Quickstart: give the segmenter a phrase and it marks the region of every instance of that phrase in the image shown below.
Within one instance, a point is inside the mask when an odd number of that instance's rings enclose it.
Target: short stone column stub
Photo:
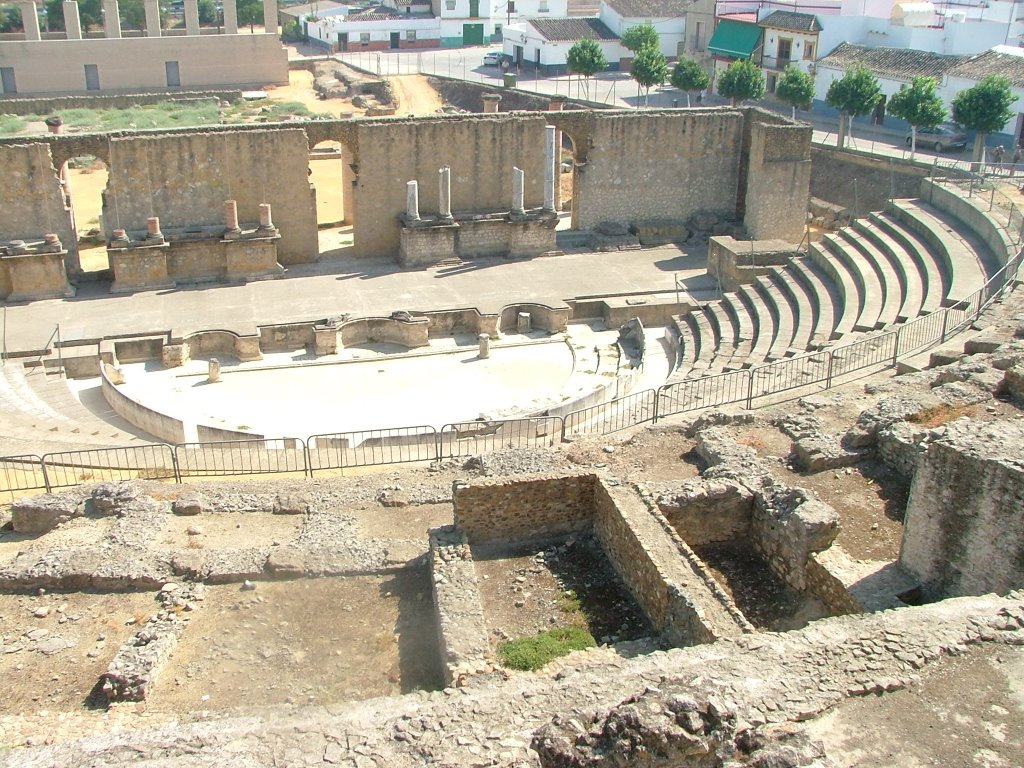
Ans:
[[[208,362],[208,383],[216,383],[220,381],[221,371],[221,364],[218,358],[210,358]]]
[[[259,206],[259,230],[266,231],[276,230],[272,220],[272,215],[271,204],[267,203],[261,203]]]
[[[418,183],[415,179],[407,182],[407,201],[406,216],[409,221],[420,221],[418,195]]]
[[[234,200],[228,200],[223,203],[225,230],[224,235],[226,239],[237,239],[241,234],[241,230],[239,224],[237,209],[237,202]]]
[[[525,215],[524,199],[525,173],[521,168],[513,167],[513,186],[512,205],[511,212],[515,215]]]
[[[502,97],[499,94],[487,93],[482,95],[483,111],[486,114],[498,113],[498,107]]]
[[[531,332],[532,328],[532,320],[530,312],[517,312],[517,332],[525,334]]]
[[[486,359],[490,357],[490,336],[485,333],[480,333],[478,336],[479,351],[478,355],[480,359]]]

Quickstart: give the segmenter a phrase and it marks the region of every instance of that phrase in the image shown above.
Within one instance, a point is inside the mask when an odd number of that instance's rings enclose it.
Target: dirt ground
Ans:
[[[323,704],[439,688],[442,684],[429,583],[424,569],[405,569],[393,575],[311,579],[283,582],[260,582],[254,591],[244,591],[239,585],[209,586],[202,606],[179,642],[146,707],[185,714],[197,710],[239,709],[243,711],[275,704]]]
[[[567,448],[566,457],[571,464],[606,468],[613,476],[632,479],[636,482],[674,482],[699,477],[700,469],[690,454],[695,444],[694,440],[686,437],[678,428],[669,427],[661,429],[655,428],[638,432],[620,443],[614,435],[604,439],[587,438]]]
[[[531,636],[548,629],[561,626],[576,626],[588,630],[600,644],[636,639],[652,634],[648,622],[592,536],[573,536],[560,544],[501,553],[474,551],[474,562],[489,633],[495,650],[502,641]]]
[[[427,77],[420,75],[405,75],[388,78],[394,90],[398,103],[397,115],[429,115],[438,113],[444,105],[443,100],[430,84]]]

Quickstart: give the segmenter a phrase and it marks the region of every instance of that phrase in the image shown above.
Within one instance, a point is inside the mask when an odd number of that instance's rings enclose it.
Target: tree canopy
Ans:
[[[1011,90],[1010,80],[1002,76],[990,75],[984,78],[975,86],[960,92],[954,97],[952,104],[954,120],[965,128],[976,131],[973,159],[976,163],[982,160],[986,135],[1000,131],[1013,115],[1011,105],[1017,100]]]
[[[621,35],[621,44],[634,53],[638,53],[647,48],[655,48],[660,50],[660,45],[659,36],[654,26],[648,23],[635,26],[628,29]]]
[[[0,7],[0,33],[23,31],[23,25],[21,11],[19,7],[15,6],[10,6],[6,7]]]
[[[745,99],[760,99],[765,93],[765,81],[763,72],[755,63],[749,60],[740,59],[732,62],[719,78],[718,83],[718,94],[731,99],[734,106]]]
[[[651,87],[663,83],[668,75],[668,66],[666,58],[658,49],[649,47],[641,49],[632,61],[630,75],[637,83],[639,88],[645,88],[645,105]]]
[[[938,125],[947,117],[947,111],[943,101],[937,92],[937,81],[930,77],[914,77],[909,87],[905,84],[901,85],[899,91],[889,99],[887,110],[893,115],[904,120],[911,125],[911,157],[916,153],[917,139],[917,129],[921,127],[930,128]]]
[[[604,53],[597,41],[593,39],[588,38],[577,41],[567,52],[567,67],[570,73],[584,77],[587,82],[587,91],[589,96],[589,79],[595,74],[607,68],[608,63]]]
[[[670,81],[672,86],[687,93],[687,105],[690,106],[690,92],[705,90],[710,84],[710,77],[706,70],[695,60],[684,58],[678,61],[672,71]]]
[[[784,70],[777,84],[775,93],[778,98],[792,107],[794,112],[798,108],[806,109],[810,107],[814,94],[814,80],[810,74],[801,70],[797,66],[790,64]]]
[[[259,0],[237,0],[236,6],[237,20],[239,25],[250,25],[251,32],[255,23],[261,23],[264,21],[263,14],[263,3]]]
[[[826,95],[826,102],[840,112],[840,127],[837,146],[845,146],[846,126],[844,117],[852,118],[868,114],[875,108],[882,96],[877,78],[863,66],[858,66],[849,70],[840,78],[831,83]]]

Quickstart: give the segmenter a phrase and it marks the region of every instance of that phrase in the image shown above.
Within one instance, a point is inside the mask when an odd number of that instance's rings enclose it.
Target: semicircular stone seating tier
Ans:
[[[954,305],[975,293],[1001,268],[1007,254],[998,254],[975,232],[955,216],[921,199],[894,200],[885,211],[875,212],[809,245],[808,252],[705,305],[675,320],[682,351],[679,364],[669,382],[755,366],[840,344],[877,332],[891,330],[918,317]]]

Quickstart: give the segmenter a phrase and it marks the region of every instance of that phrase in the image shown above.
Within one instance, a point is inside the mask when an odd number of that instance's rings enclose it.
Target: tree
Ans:
[[[578,40],[570,49],[567,55],[567,67],[570,73],[581,76],[585,79],[587,96],[589,97],[589,79],[595,74],[607,68],[608,63],[604,53],[597,41],[589,38]]]
[[[218,12],[213,0],[198,0],[198,10],[199,20],[201,24],[214,24],[218,22]]]
[[[690,104],[690,91],[702,91],[710,86],[710,78],[706,70],[693,60],[684,58],[678,61],[672,71],[670,82],[676,88],[686,92],[688,108]]]
[[[631,77],[638,83],[638,102],[639,100],[639,90],[642,86],[645,90],[644,105],[647,106],[649,91],[652,86],[662,84],[668,75],[668,65],[665,56],[656,48],[647,47],[640,50],[631,62]]]
[[[78,10],[81,27],[85,30],[102,24],[101,5],[101,0],[78,0]],[[45,7],[47,14],[48,26],[51,31],[58,31],[66,29],[63,4],[62,0],[46,0]]]
[[[146,29],[146,23],[145,6],[143,0],[120,0],[119,7],[119,14],[124,28],[129,29],[135,29],[142,31]]]
[[[21,11],[19,7],[0,7],[0,33],[15,32],[23,31],[23,27]]]
[[[738,59],[732,62],[726,70],[720,77],[718,83],[718,93],[732,100],[733,107],[745,99],[760,99],[765,93],[765,81],[763,73],[758,66],[749,60]]]
[[[654,26],[648,23],[632,27],[628,29],[622,34],[620,42],[624,47],[637,54],[647,48],[654,48],[660,50],[660,43],[659,36]]]
[[[862,66],[857,66],[847,71],[842,78],[835,80],[830,84],[825,101],[840,112],[837,146],[842,147],[846,144],[847,122],[852,129],[852,118],[868,114],[875,108],[882,97],[878,81],[872,73]]]
[[[973,159],[975,163],[983,161],[985,141],[988,134],[1000,131],[1013,114],[1010,108],[1017,98],[1012,94],[1010,81],[1003,76],[989,75],[984,78],[975,86],[958,93],[952,101],[953,117],[955,121],[965,128],[976,131]]]
[[[261,23],[264,21],[263,14],[263,3],[259,0],[237,0],[236,7],[237,20],[240,25],[248,24],[250,27],[250,32],[254,32],[254,24],[258,22]]]
[[[908,122],[911,127],[911,159],[915,157],[918,127],[930,128],[937,126],[947,117],[947,111],[942,99],[937,92],[937,79],[922,76],[913,78],[909,87],[905,84],[901,85],[899,91],[891,97],[888,103],[888,111],[895,116]]]
[[[809,109],[813,99],[814,93],[814,79],[810,74],[801,70],[791,63],[784,70],[777,84],[775,93],[778,98],[792,107],[792,116],[795,121],[797,108]]]

